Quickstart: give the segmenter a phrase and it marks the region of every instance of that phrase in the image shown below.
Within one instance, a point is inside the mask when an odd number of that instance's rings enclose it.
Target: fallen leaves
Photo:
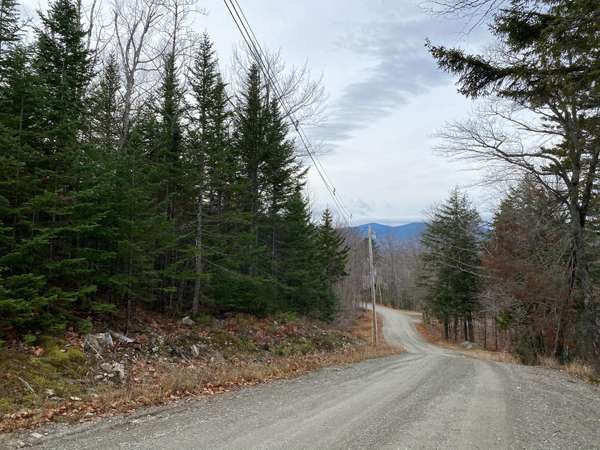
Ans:
[[[136,336],[136,342],[143,348],[151,348],[158,330],[176,333],[162,337],[165,341],[190,337],[203,338],[210,342],[209,349],[216,345],[215,340],[234,348],[229,355],[211,359],[211,353],[205,354],[193,360],[188,357],[168,357],[150,352],[135,353],[129,348],[129,354],[127,375],[122,383],[95,379],[96,371],[90,370],[86,395],[71,396],[62,401],[47,399],[40,408],[20,411],[16,413],[0,416],[0,432],[28,428],[52,421],[83,422],[119,414],[127,414],[143,406],[158,405],[195,396],[212,396],[279,379],[294,377],[325,366],[345,364],[376,357],[397,353],[398,349],[381,345],[376,348],[365,344],[364,334],[368,337],[370,316],[362,315],[357,325],[362,331],[354,334],[362,340],[345,335],[341,332],[304,320],[293,323],[280,323],[267,319],[259,319],[248,316],[227,319],[217,334],[203,329],[191,329],[171,323],[153,323],[153,332]],[[314,342],[312,350],[307,353],[284,355],[273,353],[270,349],[291,339],[295,342]],[[336,344],[333,348],[316,346],[323,337],[333,339]],[[72,334],[69,338],[70,346],[82,341]],[[240,347],[240,343],[252,342],[254,346],[247,350]],[[124,353],[115,353],[113,357],[124,358]]]

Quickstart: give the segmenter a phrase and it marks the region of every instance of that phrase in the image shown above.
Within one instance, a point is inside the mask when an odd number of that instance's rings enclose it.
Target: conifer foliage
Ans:
[[[424,252],[423,260],[426,268],[424,282],[427,288],[427,309],[430,314],[443,322],[445,338],[448,338],[450,324],[454,322],[454,329],[456,333],[458,323],[462,321],[464,337],[468,340],[473,340],[473,316],[477,303],[477,292],[480,274],[479,269],[480,247],[482,239],[481,232],[482,223],[478,213],[470,203],[467,197],[455,188],[445,203],[435,209],[432,219],[422,237]]]
[[[123,71],[115,54],[95,55],[88,48],[79,3],[74,0],[53,0],[42,16],[31,46],[19,40],[20,25],[15,1],[0,0],[0,271],[0,336],[55,332],[79,325],[88,327],[91,319],[116,315],[132,326],[138,307],[176,314],[241,311],[259,314],[287,310],[331,320],[337,309],[331,285],[345,274],[346,249],[334,226],[332,214],[327,211],[320,226],[313,223],[303,188],[306,170],[296,155],[294,142],[279,106],[257,64],[249,65],[241,92],[233,92],[222,80],[212,42],[204,34],[190,63],[180,60],[175,52],[161,58],[157,88],[147,91],[126,122]]]

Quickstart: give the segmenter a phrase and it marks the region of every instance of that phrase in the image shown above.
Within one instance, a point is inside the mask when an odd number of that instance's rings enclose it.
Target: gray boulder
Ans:
[[[191,326],[194,325],[195,322],[188,316],[185,316],[181,321],[182,324],[187,326]]]

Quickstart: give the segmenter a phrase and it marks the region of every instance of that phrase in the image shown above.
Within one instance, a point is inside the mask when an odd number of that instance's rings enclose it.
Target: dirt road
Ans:
[[[600,389],[572,379],[556,371],[473,359],[426,343],[414,329],[414,318],[401,312],[383,308],[385,337],[390,341],[400,343],[408,350],[404,354],[345,367],[325,369],[294,380],[281,381],[218,396],[187,401],[174,406],[144,410],[133,416],[74,426],[56,426],[47,429],[48,435],[37,439],[28,434],[14,438],[44,449],[248,449],[365,449],[442,448],[461,449],[518,448],[561,449],[600,448]]]

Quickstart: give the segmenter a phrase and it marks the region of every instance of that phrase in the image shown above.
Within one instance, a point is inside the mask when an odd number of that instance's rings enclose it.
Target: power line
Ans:
[[[268,83],[274,91],[281,106],[288,119],[298,135],[302,144],[313,163],[316,170],[334,202],[336,208],[341,217],[345,220],[347,225],[350,225],[351,214],[337,195],[335,185],[326,179],[330,177],[328,177],[322,164],[311,150],[308,139],[298,122],[294,119],[292,110],[284,96],[281,88],[276,78],[272,76],[267,65],[264,60],[268,58],[259,43],[250,24],[237,0],[224,0],[225,5],[249,50],[251,55],[256,61],[264,75]]]
[[[256,53],[258,53],[258,58],[266,77],[270,80],[280,100],[286,106],[288,117],[302,141],[318,172],[337,205],[344,213],[347,221],[351,215],[336,194],[336,190],[327,174],[323,165],[309,148],[309,141],[303,130],[292,116],[292,110],[285,97],[276,77],[270,74],[267,66],[264,60],[268,60],[267,56],[259,42],[238,1],[236,0],[231,1],[242,24],[248,35]],[[247,26],[248,28],[244,25],[244,21]],[[236,10],[235,5],[238,5]]]

